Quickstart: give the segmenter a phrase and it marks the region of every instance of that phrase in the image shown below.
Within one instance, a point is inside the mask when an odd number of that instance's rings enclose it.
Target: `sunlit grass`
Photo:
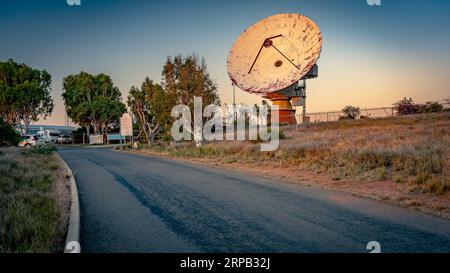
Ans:
[[[284,138],[281,142],[279,150],[272,152],[260,152],[260,144],[249,142],[220,142],[210,143],[197,148],[190,144],[183,144],[175,146],[160,144],[145,148],[151,153],[181,157],[199,157],[214,158],[225,163],[236,162],[257,164],[262,163],[271,165],[278,168],[289,166],[296,166],[300,169],[327,174],[334,180],[357,179],[367,181],[389,180],[395,183],[407,184],[411,191],[429,192],[440,194],[450,190],[450,113],[439,114],[419,115],[378,119],[348,120],[327,123],[313,124],[297,128],[293,127],[283,129]]]

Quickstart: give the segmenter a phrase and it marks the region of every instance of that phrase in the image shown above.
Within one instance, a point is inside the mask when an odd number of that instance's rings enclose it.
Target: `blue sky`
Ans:
[[[311,18],[319,25],[324,37],[324,46],[319,64],[319,78],[309,81],[309,111],[337,110],[348,104],[369,107],[389,105],[405,96],[412,97],[417,101],[437,100],[449,97],[450,41],[450,1],[440,0],[381,0],[382,5],[377,7],[367,5],[366,0],[259,0],[221,1],[213,0],[155,1],[133,0],[81,0],[81,7],[69,7],[64,0],[0,0],[0,60],[13,59],[50,72],[53,80],[52,92],[56,105],[55,112],[45,123],[63,124],[64,120],[64,107],[60,96],[63,76],[83,70],[92,73],[108,73],[125,96],[132,85],[140,85],[146,75],[160,82],[162,65],[168,55],[197,53],[206,59],[211,75],[217,82],[222,102],[231,102],[231,87],[226,71],[226,58],[233,43],[242,31],[260,19],[281,12],[301,13]],[[253,103],[260,101],[260,97],[237,91],[238,102]]]

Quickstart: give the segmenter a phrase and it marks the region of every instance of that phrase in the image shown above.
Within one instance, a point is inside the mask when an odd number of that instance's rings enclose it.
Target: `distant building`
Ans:
[[[76,128],[75,126],[69,126],[49,125],[29,125],[27,134],[32,135],[43,134],[43,132],[56,132],[68,134],[72,133]],[[20,127],[16,126],[16,130],[20,131]]]

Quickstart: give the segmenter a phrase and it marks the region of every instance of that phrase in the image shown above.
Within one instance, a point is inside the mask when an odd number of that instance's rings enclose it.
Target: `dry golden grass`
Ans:
[[[258,143],[250,142],[220,142],[210,143],[197,148],[190,144],[175,147],[162,144],[145,148],[149,153],[178,157],[201,158],[211,158],[227,163],[240,163],[263,164],[268,167],[281,168],[296,166],[300,170],[311,171],[326,175],[337,181],[353,180],[364,181],[390,181],[407,186],[411,192],[426,192],[440,194],[450,191],[450,113],[419,115],[378,119],[350,120],[307,125],[298,128],[292,127],[283,128],[284,139],[280,142],[280,148],[274,152],[259,152],[260,147]]]

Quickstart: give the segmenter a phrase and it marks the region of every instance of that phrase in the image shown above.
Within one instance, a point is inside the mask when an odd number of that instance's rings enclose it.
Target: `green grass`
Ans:
[[[162,144],[142,148],[151,153],[178,157],[207,158],[214,158],[225,163],[234,162],[258,164],[262,163],[271,165],[275,168],[287,166],[295,166],[300,170],[306,170],[328,175],[334,180],[349,179],[371,181],[389,180],[393,183],[407,183],[411,191],[427,192],[441,194],[450,191],[450,113],[442,114],[427,114],[379,119],[347,120],[303,126],[298,129],[294,128],[283,128],[284,138],[280,142],[280,148],[274,152],[259,152],[259,144],[251,142],[218,142],[206,144],[199,148],[187,143],[176,146],[171,146]]]
[[[58,252],[62,250],[61,241],[66,230],[62,225],[62,213],[59,208],[54,189],[55,181],[58,175],[58,163],[56,158],[48,154],[48,148],[39,148],[27,150],[15,148],[7,148],[0,150],[0,253],[9,252],[31,253],[36,252]]]

